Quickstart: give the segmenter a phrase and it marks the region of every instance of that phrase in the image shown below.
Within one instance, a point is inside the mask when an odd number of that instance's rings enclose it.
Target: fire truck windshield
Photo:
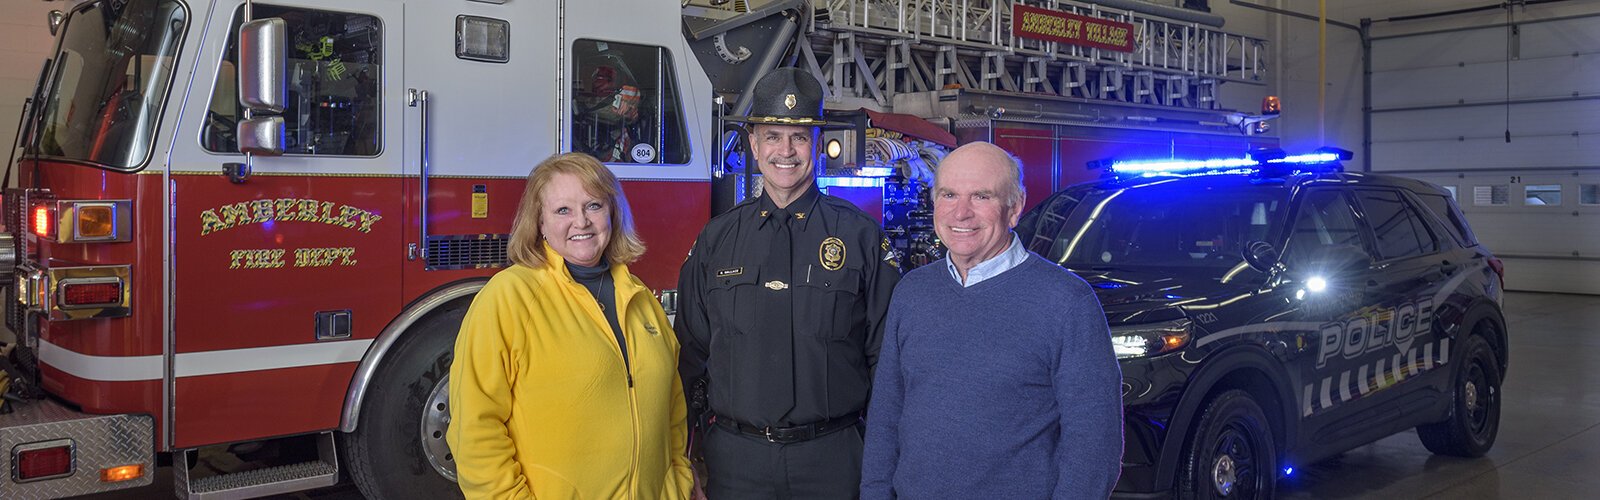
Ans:
[[[137,170],[148,160],[163,104],[170,88],[180,43],[188,20],[185,8],[176,0],[104,0],[81,5],[66,19],[36,125],[31,151],[38,156],[75,161],[121,170]]]

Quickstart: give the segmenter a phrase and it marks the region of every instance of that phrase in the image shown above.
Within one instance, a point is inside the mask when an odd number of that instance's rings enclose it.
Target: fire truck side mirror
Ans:
[[[48,23],[50,32],[52,36],[58,35],[59,29],[65,19],[65,15],[63,11],[59,10],[53,10],[48,13]]]
[[[263,156],[278,156],[283,154],[285,130],[285,122],[282,116],[256,116],[239,122],[237,133],[238,148],[239,152]]]
[[[280,18],[266,18],[243,23],[238,34],[238,59],[239,63],[238,86],[240,104],[258,114],[281,114],[285,108],[286,82],[286,22]]]

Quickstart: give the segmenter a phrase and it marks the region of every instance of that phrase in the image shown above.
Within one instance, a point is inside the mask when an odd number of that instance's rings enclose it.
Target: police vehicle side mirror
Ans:
[[[1254,241],[1247,243],[1243,252],[1243,257],[1247,264],[1254,269],[1263,273],[1268,273],[1278,260],[1279,254],[1275,248],[1269,243],[1262,241]]]

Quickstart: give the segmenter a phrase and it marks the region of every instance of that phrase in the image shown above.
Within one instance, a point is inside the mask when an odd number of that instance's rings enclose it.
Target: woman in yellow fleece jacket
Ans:
[[[448,435],[461,489],[467,498],[614,499],[675,499],[688,497],[693,480],[685,453],[687,433],[683,389],[676,371],[679,346],[659,302],[627,268],[645,249],[633,230],[628,206],[617,179],[594,158],[577,152],[548,158],[531,172],[514,225],[508,250],[515,265],[495,275],[473,301],[457,339],[449,383],[451,424]]]

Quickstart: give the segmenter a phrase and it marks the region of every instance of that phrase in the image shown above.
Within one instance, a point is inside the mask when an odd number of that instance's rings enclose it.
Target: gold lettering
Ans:
[[[322,202],[320,208],[320,212],[319,222],[326,224],[334,225],[339,222],[333,216],[333,210],[336,204],[332,202]]]
[[[317,212],[319,203],[315,200],[305,199],[299,201],[296,216],[293,220],[301,222],[318,222],[318,217]]]
[[[363,233],[369,233],[373,224],[382,219],[382,216],[364,210],[359,214],[360,221],[357,230]]]
[[[230,251],[231,262],[229,268],[234,269],[259,269],[280,268],[284,266],[283,257],[286,251],[282,249],[243,249]]]
[[[355,226],[360,213],[365,211],[346,205],[341,207],[340,213],[335,224],[347,229]]]
[[[246,201],[229,205],[225,205],[221,207],[221,219],[226,228],[230,228],[240,224],[248,223],[250,218],[249,213],[249,205]]]
[[[275,200],[274,204],[276,220],[283,221],[292,221],[294,216],[290,213],[297,205],[299,200],[292,198],[282,198]]]
[[[263,223],[273,219],[273,201],[267,199],[251,201],[253,212],[253,216],[250,223]]]
[[[341,266],[354,266],[356,262],[353,256],[356,250],[352,247],[337,247],[335,248],[304,248],[296,249],[294,253],[294,267],[328,267],[337,264]]]
[[[203,236],[215,231],[225,230],[229,228],[218,216],[214,210],[206,210],[200,213],[202,226],[201,235]]]

